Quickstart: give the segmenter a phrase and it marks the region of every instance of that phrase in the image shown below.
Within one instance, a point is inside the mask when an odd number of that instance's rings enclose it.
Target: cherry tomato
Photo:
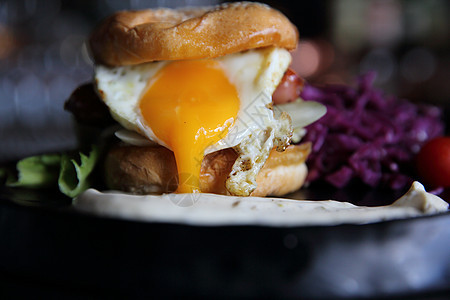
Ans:
[[[417,167],[419,174],[424,181],[426,183],[433,187],[450,187],[450,137],[438,137],[427,142],[420,151],[417,157]]]

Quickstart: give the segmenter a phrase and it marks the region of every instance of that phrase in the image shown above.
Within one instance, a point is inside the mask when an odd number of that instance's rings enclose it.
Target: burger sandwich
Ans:
[[[305,162],[310,150],[310,144],[291,145],[292,138],[299,140],[305,126],[321,117],[326,109],[318,103],[298,100],[303,82],[289,67],[291,60],[290,50],[295,49],[298,43],[297,28],[280,12],[263,4],[241,2],[205,8],[163,9],[118,12],[104,21],[90,36],[89,45],[95,64],[94,82],[75,91],[66,104],[66,108],[72,111],[79,121],[99,122],[111,117],[121,126],[115,133],[119,141],[106,152],[104,160],[105,182],[109,188],[138,194],[159,193],[213,193],[241,196],[283,195],[302,187],[307,173]]]

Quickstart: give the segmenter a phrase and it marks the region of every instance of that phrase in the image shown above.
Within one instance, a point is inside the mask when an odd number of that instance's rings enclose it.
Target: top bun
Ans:
[[[164,9],[119,12],[106,19],[92,34],[89,41],[95,62],[112,66],[131,65],[154,61],[165,60],[197,59],[217,57],[250,49],[274,45],[291,50],[297,46],[298,34],[296,27],[280,12],[264,4],[247,2],[240,2],[205,8],[173,9]]]

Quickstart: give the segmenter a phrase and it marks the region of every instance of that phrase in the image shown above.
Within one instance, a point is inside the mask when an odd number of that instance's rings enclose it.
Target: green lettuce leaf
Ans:
[[[17,178],[9,173],[6,181],[6,186],[13,187],[40,188],[50,187],[56,184],[59,174],[61,158],[60,154],[47,154],[43,155],[34,156],[23,159],[18,162],[16,167],[17,171]]]
[[[5,177],[6,177],[7,173],[6,169],[4,168],[0,168],[0,179],[1,179]]]
[[[90,187],[90,175],[94,170],[96,164],[100,156],[100,151],[98,147],[93,146],[91,152],[87,155],[80,153],[80,158],[79,163],[71,156],[67,154],[47,154],[34,156],[19,160],[16,166],[17,176],[15,176],[14,172],[5,168],[0,168],[0,179],[6,178],[5,185],[9,187],[40,188],[46,188],[59,186],[60,191],[67,196],[74,198]]]
[[[61,167],[58,180],[59,190],[66,195],[73,198],[77,196],[84,191],[90,187],[90,180],[89,176],[93,171],[98,160],[100,151],[99,148],[94,146],[89,154],[87,155],[80,153],[80,164],[75,159],[71,159],[68,155],[63,155],[61,159]]]

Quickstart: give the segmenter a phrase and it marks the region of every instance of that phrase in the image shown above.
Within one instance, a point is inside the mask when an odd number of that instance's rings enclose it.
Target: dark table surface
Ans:
[[[282,228],[259,226],[223,226],[215,227],[127,221],[82,214],[71,209],[69,200],[53,191],[12,190],[3,188],[0,193],[0,297],[35,296],[65,298],[129,297],[144,298],[151,296],[222,296],[322,298],[361,297],[406,297],[442,299],[450,292],[450,212],[434,216],[362,225],[349,225]],[[324,196],[325,192],[306,189],[301,194],[311,198]],[[378,192],[365,191],[366,202]]]

